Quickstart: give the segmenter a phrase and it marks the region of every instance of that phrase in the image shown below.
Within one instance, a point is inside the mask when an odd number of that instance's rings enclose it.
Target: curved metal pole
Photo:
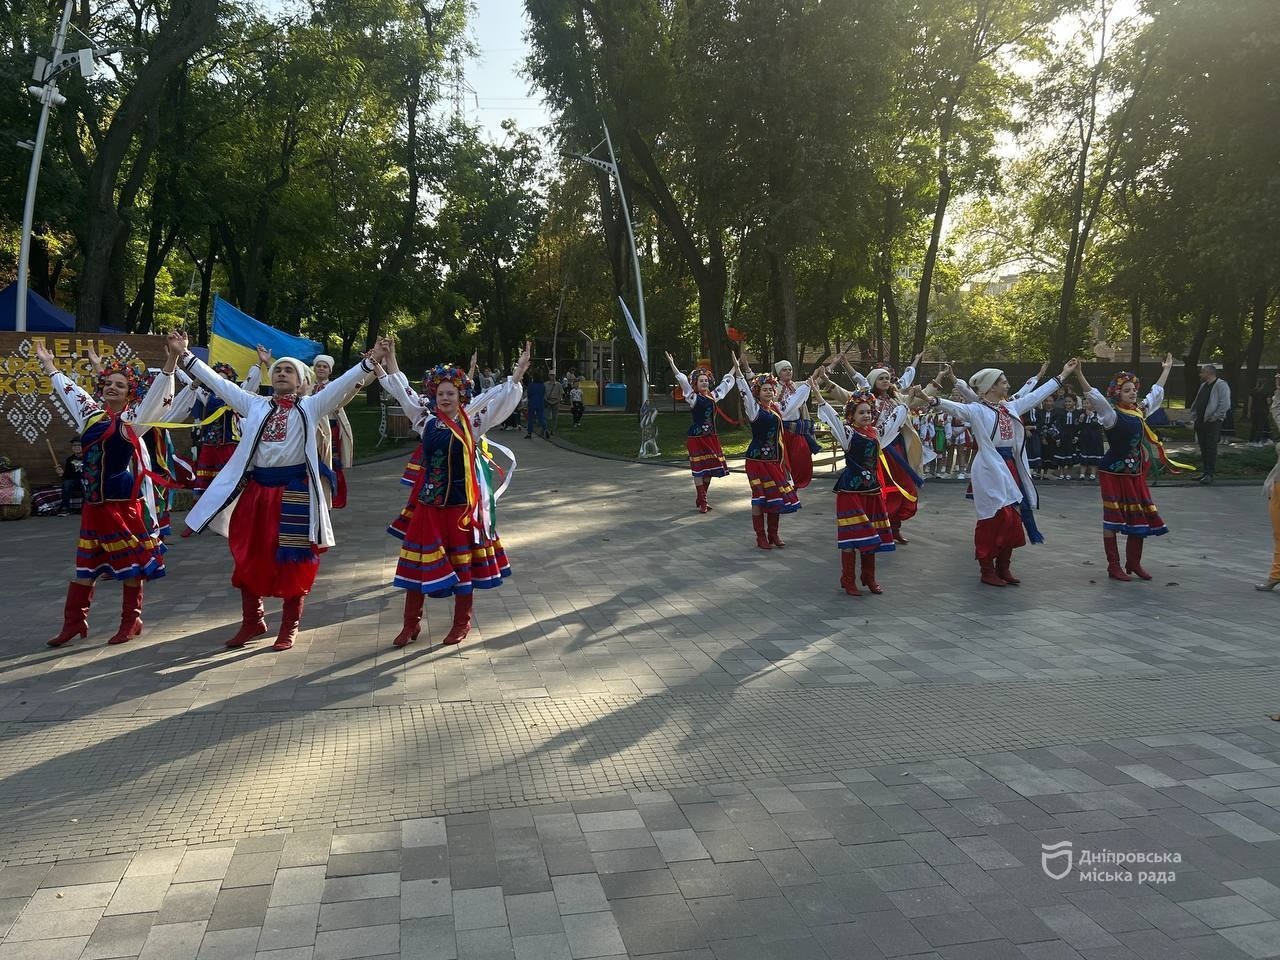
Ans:
[[[42,104],[35,141],[32,146],[32,160],[28,178],[19,253],[15,331],[26,332],[29,259],[36,192],[49,115],[54,98],[58,93],[56,81],[46,81],[46,77],[41,77],[41,87],[31,89],[36,92]],[[61,57],[74,0],[66,0],[58,29],[55,35],[53,54],[46,69],[46,75],[54,70]]]

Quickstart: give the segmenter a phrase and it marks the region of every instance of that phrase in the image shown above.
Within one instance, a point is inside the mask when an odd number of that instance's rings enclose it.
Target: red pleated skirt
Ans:
[[[496,538],[478,544],[474,542],[472,527],[460,525],[467,512],[466,505],[432,506],[414,501],[405,510],[409,514],[393,582],[394,586],[436,597],[470,593],[475,589],[488,589],[500,586],[503,579],[512,573],[500,539]]]
[[[282,498],[286,488],[282,486],[264,486],[250,479],[241,494],[231,517],[228,538],[234,564],[231,584],[261,597],[289,598],[307,595],[312,588],[318,570],[320,549],[311,543],[309,557],[298,559],[283,555],[278,545]]]
[[[836,506],[837,545],[840,550],[854,550],[864,553],[895,550],[895,544],[883,494],[878,491],[874,493],[836,491]]]
[[[76,559],[76,577],[80,580],[93,580],[102,577],[119,580],[139,579],[152,580],[165,576],[164,554],[166,547],[148,526],[141,500],[83,503]]]
[[[746,459],[745,464],[752,495],[751,502],[753,507],[758,507],[767,513],[791,513],[800,509],[801,505],[791,480],[781,462],[777,461]]]
[[[686,442],[692,475],[697,478],[726,477],[729,472],[718,435],[713,434],[686,437]]]
[[[891,525],[896,526],[915,516],[918,506],[919,486],[909,470],[897,461],[893,455],[885,454],[888,476],[882,479],[886,506],[890,519]],[[895,445],[900,441],[894,440]]]
[[[206,489],[220,470],[229,462],[236,450],[237,444],[203,444],[199,447],[195,467],[195,477],[193,488],[198,491],[202,491]]]
[[[787,462],[795,490],[805,489],[810,483],[813,475],[813,456],[806,438],[798,433],[784,431],[782,437],[786,448]]]
[[[1097,474],[1103,505],[1103,530],[1136,537],[1159,536],[1168,533],[1168,527],[1160,516],[1153,500],[1144,474],[1126,474],[1101,471]]]

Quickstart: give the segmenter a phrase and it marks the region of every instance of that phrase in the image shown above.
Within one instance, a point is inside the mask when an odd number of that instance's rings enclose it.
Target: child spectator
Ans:
[[[71,512],[74,500],[80,501],[83,497],[82,474],[83,462],[81,441],[77,438],[71,441],[71,454],[57,470],[61,480],[61,503],[58,515],[65,516]]]
[[[583,398],[583,393],[580,386],[580,381],[575,379],[569,393],[573,423],[573,427],[578,427],[583,416],[585,408]]]

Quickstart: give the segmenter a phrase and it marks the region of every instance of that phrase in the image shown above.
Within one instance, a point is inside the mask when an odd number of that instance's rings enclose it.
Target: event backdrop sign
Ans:
[[[160,367],[165,359],[164,338],[158,336],[96,334],[0,333],[0,454],[26,470],[31,484],[35,488],[59,482],[54,466],[70,455],[70,442],[74,435],[73,422],[60,403],[51,396],[49,380],[36,357],[36,344],[42,342],[53,354],[59,370],[76,380],[81,387],[93,393],[96,378],[87,354],[91,347],[105,360],[113,356],[138,360],[148,367]]]

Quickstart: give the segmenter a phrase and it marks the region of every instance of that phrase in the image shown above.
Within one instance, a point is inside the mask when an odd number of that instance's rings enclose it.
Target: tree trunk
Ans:
[[[933,276],[940,246],[940,241],[952,187],[952,182],[945,156],[946,142],[939,149],[938,194],[930,237],[923,264],[918,291],[916,319],[912,355],[924,350],[927,336],[929,303]]]
[[[1142,348],[1142,302],[1140,297],[1135,296],[1130,298],[1130,369],[1136,372],[1139,368]]]
[[[116,197],[117,179],[137,132],[147,120],[164,94],[168,78],[194,53],[203,46],[216,21],[218,0],[180,0],[171,8],[170,16],[162,25],[135,82],[122,99],[100,143],[89,172],[85,200],[87,223],[77,311],[77,329],[84,332],[94,332],[100,328],[106,288],[110,278],[111,258],[122,228]]]
[[[1188,408],[1192,404],[1198,390],[1200,359],[1207,337],[1212,314],[1212,307],[1206,304],[1197,316],[1196,323],[1184,357],[1183,387],[1184,403]]]
[[[1265,342],[1268,310],[1270,303],[1269,291],[1263,286],[1255,291],[1252,304],[1251,331],[1246,356],[1246,373],[1245,384],[1248,396],[1252,396],[1257,392],[1255,388],[1258,378],[1258,371]],[[1265,435],[1267,428],[1266,418],[1268,414],[1267,404],[1254,404],[1251,413],[1251,426],[1250,437],[1260,437]],[[1238,436],[1243,432],[1237,431]]]
[[[900,314],[891,282],[882,279],[881,297],[885,307],[889,323],[889,348],[888,361],[895,369],[899,368],[901,327]]]

